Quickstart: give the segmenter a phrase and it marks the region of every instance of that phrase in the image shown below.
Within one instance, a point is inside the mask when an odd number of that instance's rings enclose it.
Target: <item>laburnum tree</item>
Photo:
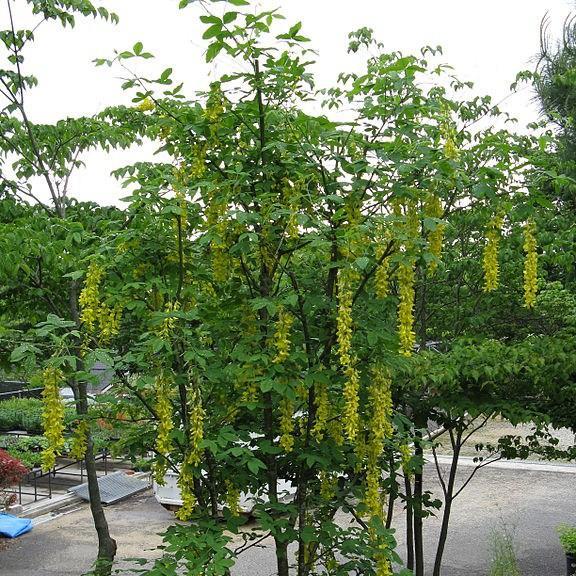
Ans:
[[[439,50],[427,48],[418,57],[386,52],[366,28],[350,34],[350,51],[367,59],[360,72],[341,73],[336,86],[319,92],[311,71],[313,54],[299,24],[287,27],[278,11],[252,12],[245,0],[224,3],[202,3],[208,62],[226,53],[239,65],[212,83],[208,91],[188,94],[170,68],[147,80],[130,72],[132,60],[151,57],[141,43],[97,64],[122,67],[135,104],[51,127],[38,127],[8,112],[14,131],[4,153],[18,152],[76,122],[80,130],[61,147],[64,178],[85,148],[121,146],[144,136],[156,141],[165,161],[139,163],[115,171],[130,191],[126,211],[107,210],[54,199],[51,205],[39,205],[51,233],[66,242],[52,262],[50,288],[32,261],[45,253],[31,241],[23,265],[10,266],[13,294],[29,294],[28,285],[40,282],[43,309],[67,277],[70,283],[45,321],[22,336],[34,340],[19,347],[13,357],[45,364],[48,459],[59,453],[63,433],[58,414],[58,384],[66,379],[78,387],[80,414],[76,429],[82,451],[90,445],[90,420],[85,393],[90,363],[103,359],[115,372],[114,391],[94,408],[122,428],[121,450],[133,454],[154,453],[154,480],[161,485],[169,468],[176,473],[183,503],[177,517],[191,522],[169,529],[165,553],[149,573],[229,574],[237,556],[268,537],[274,542],[279,576],[317,574],[391,574],[398,561],[391,524],[395,499],[404,498],[409,508],[407,564],[419,576],[424,575],[423,520],[432,501],[423,484],[423,431],[431,415],[464,435],[465,415],[476,405],[479,413],[514,413],[533,418],[554,393],[526,402],[523,374],[540,383],[545,366],[524,370],[525,355],[493,342],[507,338],[493,326],[495,309],[518,310],[529,319],[538,300],[539,214],[547,206],[537,187],[539,139],[503,129],[508,118],[486,97],[466,97],[468,87],[438,63]],[[258,528],[242,530],[241,501],[252,493]],[[96,513],[107,571],[115,553]],[[32,156],[20,178],[51,173]],[[3,225],[13,235],[34,235],[19,222]],[[11,179],[11,191],[30,196],[34,191]],[[22,262],[15,244],[7,241],[14,262]],[[509,359],[511,370],[494,370],[501,358]],[[310,112],[311,103],[324,106],[324,114]],[[478,359],[477,367],[462,361],[466,354]],[[443,353],[425,352],[433,341]],[[481,394],[488,382],[492,398]]]
[[[118,378],[115,402],[126,423],[125,449],[139,451],[146,446],[155,453],[154,476],[160,485],[169,467],[178,474],[183,505],[177,516],[194,524],[174,527],[168,534],[168,552],[151,573],[186,565],[193,572],[226,574],[238,554],[263,537],[274,539],[278,575],[319,573],[348,574],[351,570],[390,575],[395,554],[386,495],[397,489],[397,476],[422,468],[422,430],[435,405],[415,413],[402,377],[431,340],[442,340],[448,348],[458,334],[429,319],[454,268],[461,269],[465,304],[484,303],[500,288],[502,247],[513,250],[523,272],[511,279],[511,305],[533,309],[537,288],[537,231],[533,216],[543,205],[536,188],[528,185],[536,138],[477,125],[488,117],[492,124],[508,120],[487,98],[457,98],[467,88],[438,63],[436,50],[426,48],[420,57],[385,52],[366,28],[350,35],[350,51],[369,55],[363,72],[342,74],[336,87],[318,93],[309,67],[311,55],[299,24],[283,28],[278,12],[250,13],[243,0],[233,0],[233,7],[217,16],[217,4],[204,3],[208,62],[226,52],[242,65],[211,84],[210,91],[186,97],[183,85],[174,85],[170,68],[153,81],[132,75],[124,83],[147,118],[147,135],[157,140],[170,162],[142,162],[116,172],[132,190],[127,211],[129,225],[113,234],[86,261],[87,274],[80,298],[82,327],[92,342],[108,349]],[[429,500],[418,474],[410,500],[413,512],[411,568],[423,575],[422,520]],[[246,543],[235,548],[225,528],[235,533],[244,520],[238,516],[241,493],[254,493],[259,529],[242,533]],[[131,60],[148,54],[140,43],[111,60],[101,59],[98,64],[120,65],[130,73]],[[327,116],[306,113],[308,102],[323,103]],[[356,523],[343,525],[338,516],[344,510]],[[414,394],[429,395],[430,380]],[[222,505],[226,525],[215,523]],[[294,494],[282,493],[287,480]],[[287,550],[296,543],[295,559]],[[442,253],[452,256],[445,266]]]

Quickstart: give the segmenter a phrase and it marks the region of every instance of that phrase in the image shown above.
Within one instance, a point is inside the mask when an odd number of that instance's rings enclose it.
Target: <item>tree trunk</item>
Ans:
[[[98,539],[98,553],[94,570],[95,576],[110,576],[117,548],[116,541],[111,537],[106,517],[102,505],[97,475],[93,441],[91,433],[88,429],[86,451],[84,460],[86,469],[91,514]],[[75,398],[77,415],[88,416],[88,406],[87,385],[85,381],[76,381],[72,386]],[[69,290],[69,301],[72,318],[79,328],[81,323],[77,304],[78,298],[76,281],[72,281]],[[80,372],[84,368],[78,344],[77,353],[77,368]]]
[[[462,445],[461,440],[462,434],[459,430],[453,443],[453,454],[449,476],[445,494],[445,501],[443,513],[441,529],[438,542],[433,574],[433,576],[440,576],[440,573],[445,546],[447,538],[454,492],[454,488],[458,466],[458,461],[459,455]]]
[[[413,514],[413,501],[411,481],[409,476],[405,474],[406,511],[406,538],[407,560],[407,569],[414,570],[414,537]]]
[[[414,541],[415,563],[415,576],[424,576],[424,563],[423,540],[423,468],[415,473],[414,482],[414,496],[413,500],[414,504]],[[417,438],[415,442],[415,454],[420,460],[423,456],[423,451],[421,441],[421,434],[417,431]]]

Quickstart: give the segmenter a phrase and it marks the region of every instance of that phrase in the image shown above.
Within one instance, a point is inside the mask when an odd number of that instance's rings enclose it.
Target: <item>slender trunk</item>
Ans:
[[[407,559],[407,569],[414,570],[414,544],[413,507],[414,503],[413,500],[411,480],[409,476],[405,474],[406,512],[406,537]]]
[[[461,446],[461,434],[459,431],[456,436],[456,441],[453,445],[453,454],[449,476],[445,494],[445,502],[443,512],[441,529],[438,542],[433,572],[433,576],[440,576],[440,573],[445,546],[447,539],[452,504],[453,502],[454,488],[458,466],[458,462]]]
[[[90,501],[90,508],[98,540],[98,553],[94,570],[95,576],[110,576],[117,548],[116,542],[111,536],[101,500],[97,474],[92,434],[88,430],[87,437],[87,445],[84,460],[86,471]],[[88,402],[87,385],[85,381],[76,381],[72,387],[75,395],[76,411],[79,416],[87,416],[89,409]],[[79,328],[80,320],[77,304],[78,298],[76,281],[72,281],[69,288],[69,301],[72,318]],[[84,368],[78,345],[77,360],[77,367],[81,372]]]
[[[414,517],[413,521],[414,529],[414,542],[415,564],[415,576],[424,576],[424,563],[423,540],[423,468],[415,472],[414,481],[414,495],[413,499],[414,505]],[[423,450],[421,442],[421,433],[417,431],[415,445],[415,455],[420,461],[423,457]]]

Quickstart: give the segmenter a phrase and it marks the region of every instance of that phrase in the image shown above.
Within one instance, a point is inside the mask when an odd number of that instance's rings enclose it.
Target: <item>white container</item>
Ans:
[[[165,485],[161,486],[153,481],[153,488],[155,497],[160,504],[167,506],[183,506],[180,490],[178,486],[178,474],[170,469],[164,476]],[[267,494],[263,493],[259,495],[259,499],[256,494],[241,492],[239,500],[239,509],[243,514],[251,514],[258,500],[268,502]],[[277,484],[279,500],[284,503],[292,501],[296,491],[296,489],[289,480],[280,479]],[[219,510],[223,508],[223,504],[219,504]]]

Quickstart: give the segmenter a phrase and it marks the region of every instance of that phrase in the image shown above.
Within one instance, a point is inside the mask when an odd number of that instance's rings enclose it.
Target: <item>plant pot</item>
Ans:
[[[567,564],[567,576],[576,576],[576,554],[568,554],[567,552],[566,556]]]

